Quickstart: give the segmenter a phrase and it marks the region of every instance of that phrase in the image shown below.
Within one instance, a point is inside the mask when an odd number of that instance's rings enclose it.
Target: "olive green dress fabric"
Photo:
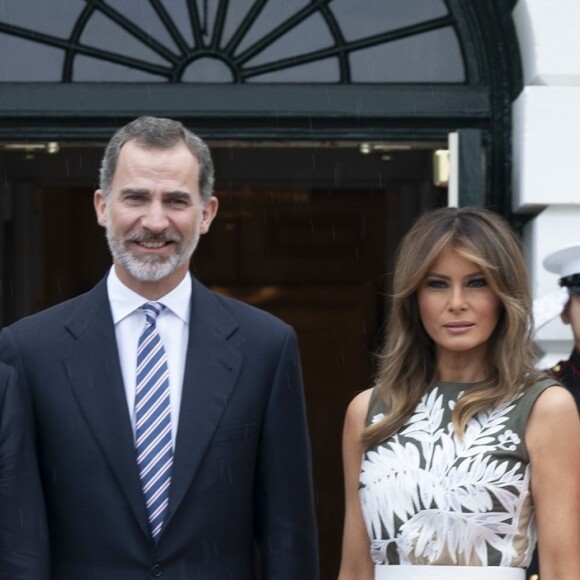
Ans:
[[[462,440],[455,435],[451,423],[451,413],[458,399],[479,384],[436,383],[422,399],[413,414],[399,432],[365,453],[362,462],[359,491],[364,519],[371,542],[371,556],[376,565],[444,565],[528,567],[536,542],[536,536],[530,487],[530,465],[524,437],[527,422],[536,398],[555,381],[546,379],[519,396],[471,419]],[[367,419],[368,424],[380,420],[386,408],[374,391]]]

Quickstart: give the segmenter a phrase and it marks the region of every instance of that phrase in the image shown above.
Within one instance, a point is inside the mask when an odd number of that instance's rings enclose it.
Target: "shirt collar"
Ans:
[[[114,324],[116,324],[131,314],[144,304],[149,301],[123,284],[116,273],[115,268],[111,267],[107,279],[107,290]],[[191,275],[188,273],[178,285],[178,286],[157,301],[161,303],[178,317],[186,324],[188,325],[190,317],[192,286]]]

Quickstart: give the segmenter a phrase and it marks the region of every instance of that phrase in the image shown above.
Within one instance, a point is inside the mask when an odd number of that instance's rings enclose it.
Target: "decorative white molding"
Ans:
[[[580,33],[580,0],[519,0],[512,14],[518,37],[521,51],[525,85],[573,86],[580,85]]]
[[[515,211],[528,211],[554,204],[580,205],[580,156],[576,140],[580,134],[580,86],[578,87],[526,87],[515,101],[513,107],[513,191],[512,206]]]

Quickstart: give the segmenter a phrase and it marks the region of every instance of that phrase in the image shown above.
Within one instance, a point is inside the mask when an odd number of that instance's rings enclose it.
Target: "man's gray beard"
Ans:
[[[185,263],[189,261],[197,246],[199,239],[199,232],[192,240],[189,246],[183,246],[182,242],[176,241],[176,252],[167,257],[154,255],[137,257],[132,255],[125,242],[114,236],[111,232],[109,226],[106,229],[106,236],[109,248],[113,257],[123,268],[127,270],[132,277],[141,282],[157,282],[169,276]]]

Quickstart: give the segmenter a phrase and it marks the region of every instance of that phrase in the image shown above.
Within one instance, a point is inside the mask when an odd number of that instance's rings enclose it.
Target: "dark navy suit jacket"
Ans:
[[[194,279],[188,348],[167,518],[157,545],[152,543],[137,469],[132,430],[128,412],[105,279],[90,292],[15,323],[0,333],[0,358],[18,368],[33,400],[39,443],[39,457],[47,507],[52,549],[52,580],[141,580],[162,576],[164,580],[248,580],[256,578],[255,546],[260,554],[261,577],[270,580],[308,580],[318,578],[318,566],[309,451],[299,357],[294,333],[288,325],[255,308],[214,294]]]
[[[19,388],[14,369],[0,363],[0,580],[49,580],[48,541],[44,505],[34,450],[33,427],[30,403],[24,391]]]

